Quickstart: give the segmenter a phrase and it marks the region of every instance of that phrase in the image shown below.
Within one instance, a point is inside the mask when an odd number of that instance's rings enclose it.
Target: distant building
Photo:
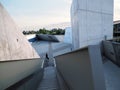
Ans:
[[[72,31],[71,27],[67,27],[65,30],[64,42],[67,43],[72,44]]]
[[[116,21],[114,21],[114,35],[113,33],[114,37],[120,37],[120,20]]]

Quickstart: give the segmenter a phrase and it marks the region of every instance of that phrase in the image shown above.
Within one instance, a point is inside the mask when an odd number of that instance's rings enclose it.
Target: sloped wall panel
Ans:
[[[0,5],[0,61],[11,60],[27,59],[34,58],[39,58],[39,56],[32,47],[22,33],[17,27],[16,25],[10,16],[1,4]]]

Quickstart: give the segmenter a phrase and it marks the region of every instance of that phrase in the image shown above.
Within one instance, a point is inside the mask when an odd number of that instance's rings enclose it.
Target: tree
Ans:
[[[32,34],[44,34],[57,35],[64,35],[65,33],[65,29],[59,29],[61,28],[56,29],[58,28],[53,28],[52,30],[48,30],[44,28],[42,29],[40,29],[37,31],[32,30],[28,31],[23,31],[24,36],[25,35]]]

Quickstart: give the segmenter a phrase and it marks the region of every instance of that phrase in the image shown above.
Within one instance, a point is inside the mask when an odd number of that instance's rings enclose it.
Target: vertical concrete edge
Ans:
[[[91,62],[90,60],[91,64],[92,72],[94,87],[94,90],[106,90],[105,81],[104,72],[103,68],[102,59],[100,51],[100,45],[92,45],[88,46],[88,47],[90,58]]]

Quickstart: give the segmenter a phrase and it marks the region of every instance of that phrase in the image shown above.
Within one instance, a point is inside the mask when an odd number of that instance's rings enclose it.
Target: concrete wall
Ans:
[[[106,57],[115,62],[116,62],[116,56],[114,48],[112,42],[108,41],[103,41],[104,54]]]
[[[119,66],[120,66],[120,43],[113,42],[109,41],[103,41],[104,54],[106,58],[107,57],[108,58]]]
[[[113,0],[73,0],[72,6],[71,9],[71,17],[73,38],[73,44],[75,49],[83,47],[90,45],[96,44],[105,39],[106,36],[108,38],[106,39],[111,39],[113,36]]]
[[[22,80],[11,86],[6,89],[7,90],[37,90],[40,83],[43,77],[43,70],[41,69],[39,70],[37,71],[39,72],[36,72],[30,75]]]
[[[29,43],[25,37],[24,35],[23,37],[22,31],[19,30],[14,22],[7,12],[1,4],[0,5],[0,61],[11,60],[25,59],[34,58],[39,58],[38,54],[35,51]]]
[[[114,51],[115,51],[116,61],[117,59],[116,63],[120,66],[120,43],[113,43]]]
[[[31,75],[34,75],[38,70],[39,72],[39,77],[37,79],[33,78],[33,80],[34,82],[32,82],[28,80],[28,84],[32,83],[34,85],[30,86],[32,85],[28,85],[26,84],[26,88],[37,86],[34,84],[35,80],[37,82],[41,82],[37,80],[40,80],[42,77],[43,72],[41,67],[42,63],[40,59],[32,59],[30,60],[23,60],[17,61],[19,60],[15,61],[16,60],[12,61],[8,61],[0,62],[0,90],[4,90],[9,87],[17,83],[18,83],[25,78]],[[16,88],[20,87],[18,86],[24,87],[24,85],[25,83],[20,83],[22,84],[18,84]],[[21,89],[24,90],[30,90],[28,89]],[[30,89],[33,90],[35,89]],[[11,90],[13,90],[12,88]]]
[[[67,27],[65,30],[64,42],[67,43],[72,44],[72,31],[71,27]]]
[[[75,51],[65,54],[55,57],[56,62],[57,70],[65,83],[64,84],[62,87],[63,87],[61,90],[68,90],[66,89],[64,89],[64,87],[66,88],[67,87],[68,89],[69,90],[106,90],[105,87],[105,83],[103,69],[102,61],[100,51],[100,46],[91,46],[88,48],[86,48]],[[65,84],[67,86],[65,87]]]

